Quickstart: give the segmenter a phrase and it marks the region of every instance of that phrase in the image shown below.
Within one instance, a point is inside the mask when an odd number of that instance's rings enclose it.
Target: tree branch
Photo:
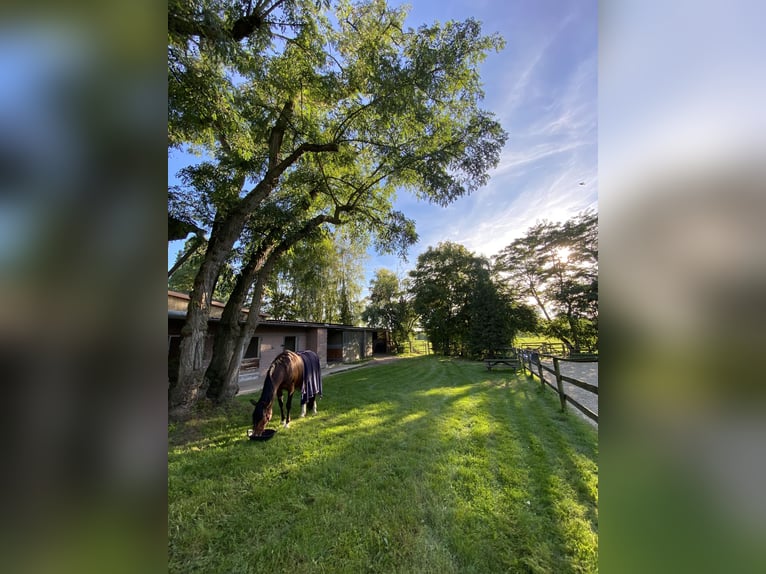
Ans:
[[[191,241],[187,249],[182,256],[171,268],[168,272],[168,281],[172,276],[189,258],[193,254],[197,251],[204,241],[204,237],[198,234]]]
[[[269,157],[268,170],[273,169],[279,161],[279,153],[281,149],[283,138],[293,112],[294,105],[291,99],[285,102],[285,103],[274,126],[271,131],[269,137]]]
[[[224,27],[223,22],[217,26],[198,20],[191,14],[181,14],[171,7],[168,11],[168,31],[177,36],[188,38],[194,36],[211,40],[229,39],[238,42],[258,31],[265,30],[266,19],[274,10],[284,4],[286,0],[276,0],[269,6],[269,1],[258,2],[254,9],[250,10],[232,22],[228,28]]]

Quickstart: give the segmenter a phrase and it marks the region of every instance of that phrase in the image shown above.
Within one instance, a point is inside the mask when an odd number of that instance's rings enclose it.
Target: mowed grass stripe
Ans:
[[[486,372],[483,365],[429,356],[327,376],[318,416],[298,420],[265,444],[244,441],[251,408],[243,402],[225,416],[208,416],[190,432],[182,424],[171,429],[169,460],[169,563],[171,572],[588,572],[597,570],[597,444],[595,432],[573,416],[559,415],[553,393],[540,394],[533,383],[508,371]]]

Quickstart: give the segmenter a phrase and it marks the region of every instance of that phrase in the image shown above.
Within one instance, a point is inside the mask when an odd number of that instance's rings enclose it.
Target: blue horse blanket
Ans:
[[[306,404],[308,400],[314,397],[322,397],[322,391],[321,368],[318,355],[314,351],[307,350],[299,353],[304,363],[304,382],[301,394],[301,405]]]

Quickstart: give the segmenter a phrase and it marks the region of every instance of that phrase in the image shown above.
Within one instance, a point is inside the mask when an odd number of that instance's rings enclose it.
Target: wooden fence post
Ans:
[[[525,354],[518,349],[517,350],[517,356],[520,356],[520,361],[522,368],[522,374],[526,376],[526,358]]]
[[[544,391],[545,382],[544,378],[542,365],[541,360],[539,354],[537,354],[537,358],[538,372],[541,382],[541,387]]]
[[[557,387],[561,405],[562,412],[566,410],[566,399],[563,387],[563,382],[561,376],[559,362],[559,358],[555,357],[553,358]]]

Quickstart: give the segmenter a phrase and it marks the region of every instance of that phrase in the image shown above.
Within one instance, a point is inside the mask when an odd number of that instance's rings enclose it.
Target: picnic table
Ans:
[[[520,367],[520,361],[516,353],[512,351],[504,353],[500,356],[489,356],[484,359],[487,369],[490,370],[495,366],[503,364],[511,367],[515,370]]]

